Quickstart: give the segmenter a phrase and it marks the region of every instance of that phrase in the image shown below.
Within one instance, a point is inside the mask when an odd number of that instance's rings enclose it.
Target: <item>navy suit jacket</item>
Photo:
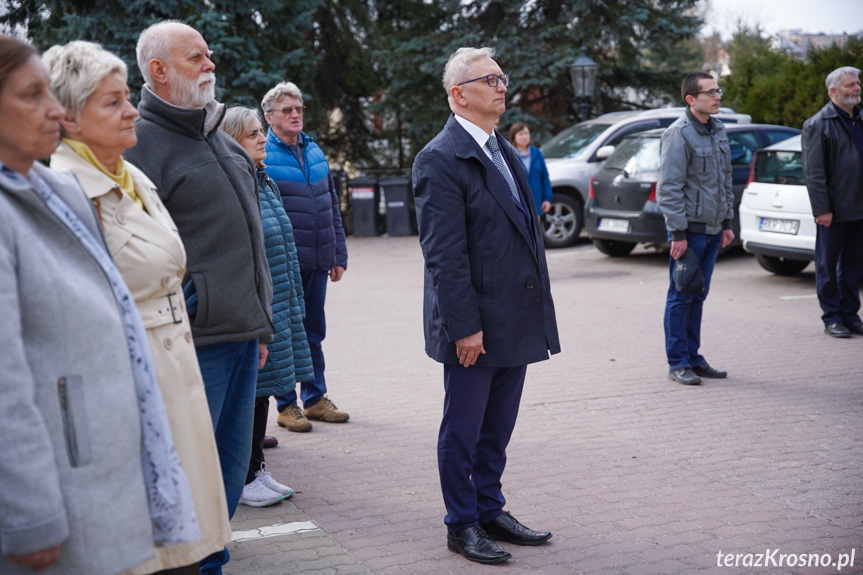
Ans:
[[[475,365],[485,367],[514,367],[547,359],[549,353],[559,353],[560,347],[542,238],[536,221],[532,217],[529,229],[525,226],[525,218],[515,205],[506,181],[483,150],[451,114],[445,127],[416,157],[413,168],[413,184],[421,246],[425,260],[424,305],[424,328],[427,355],[442,363],[458,364],[454,342],[482,330],[485,354],[480,356]],[[528,214],[536,213],[524,169],[511,146],[495,132],[498,141],[522,190],[521,196]]]

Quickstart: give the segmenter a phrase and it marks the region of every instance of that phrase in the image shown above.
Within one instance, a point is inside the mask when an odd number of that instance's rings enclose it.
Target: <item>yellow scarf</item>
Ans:
[[[104,166],[95,156],[89,147],[85,144],[81,142],[65,138],[61,140],[83,159],[89,163],[116,183],[121,190],[132,199],[139,208],[145,209],[143,202],[137,193],[131,173],[127,168],[122,157],[119,158],[117,164],[117,173],[113,174],[107,170]]]

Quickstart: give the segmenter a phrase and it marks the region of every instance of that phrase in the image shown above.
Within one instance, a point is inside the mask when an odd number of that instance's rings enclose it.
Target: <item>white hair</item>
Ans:
[[[468,80],[467,76],[470,72],[471,67],[474,62],[484,58],[493,59],[495,52],[494,48],[486,47],[481,48],[463,47],[455,51],[450,57],[444,69],[442,80],[443,86],[449,97],[451,88],[459,82]]]
[[[170,28],[174,25],[178,24],[186,26],[186,24],[178,20],[165,20],[150,26],[140,34],[136,48],[136,58],[139,69],[146,84],[152,86],[152,78],[149,67],[149,62],[153,59],[158,59],[167,62],[171,46]]]
[[[303,101],[302,93],[298,87],[292,82],[281,82],[267,92],[263,98],[261,103],[261,107],[266,114],[272,112],[273,104],[283,97],[288,96],[296,98],[302,103]]]
[[[87,100],[106,77],[113,73],[119,74],[125,83],[127,79],[127,67],[122,59],[94,43],[83,41],[72,41],[65,45],[54,45],[42,55],[42,60],[50,75],[50,88],[54,95],[67,110],[76,114],[82,110]]]
[[[825,84],[829,95],[831,87],[838,90],[841,77],[847,74],[849,74],[859,78],[861,71],[860,69],[850,66],[847,66],[838,68],[833,71],[826,77]]]

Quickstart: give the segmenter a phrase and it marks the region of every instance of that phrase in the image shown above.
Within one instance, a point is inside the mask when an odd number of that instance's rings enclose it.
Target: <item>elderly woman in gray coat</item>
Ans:
[[[0,37],[0,318],[0,548],[0,574],[21,575],[38,571],[52,575],[109,575],[130,569],[153,558],[155,548],[198,538],[199,534],[188,485],[174,449],[144,330],[130,294],[106,250],[92,206],[72,175],[51,171],[35,161],[55,151],[63,109],[49,91],[49,76],[33,47],[11,38]]]

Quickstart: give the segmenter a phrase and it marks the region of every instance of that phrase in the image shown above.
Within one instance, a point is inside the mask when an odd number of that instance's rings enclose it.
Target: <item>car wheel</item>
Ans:
[[[784,258],[756,254],[755,257],[759,264],[766,270],[777,275],[784,276],[789,276],[799,274],[809,265],[809,261],[788,259]]]
[[[613,257],[622,257],[628,255],[635,248],[636,244],[635,242],[629,242],[614,240],[601,239],[595,238],[593,242],[597,249],[604,254]]]
[[[572,246],[577,242],[584,222],[583,207],[581,203],[569,196],[561,194],[553,194],[551,210],[543,216],[542,221],[544,243],[547,248],[560,248]]]

